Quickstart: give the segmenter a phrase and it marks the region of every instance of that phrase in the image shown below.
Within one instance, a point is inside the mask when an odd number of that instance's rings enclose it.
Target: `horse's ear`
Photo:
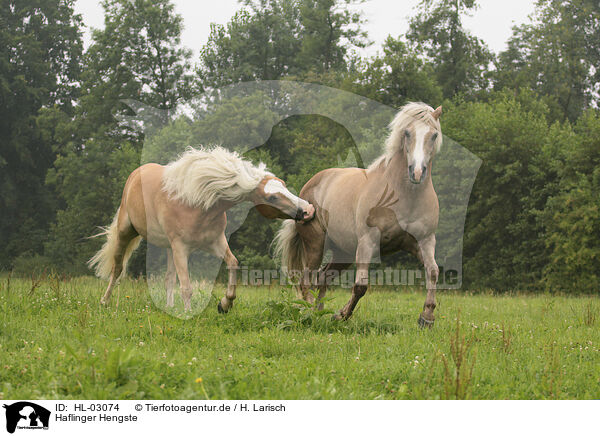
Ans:
[[[440,106],[436,108],[432,114],[433,118],[437,120],[439,119],[442,113],[442,106]]]

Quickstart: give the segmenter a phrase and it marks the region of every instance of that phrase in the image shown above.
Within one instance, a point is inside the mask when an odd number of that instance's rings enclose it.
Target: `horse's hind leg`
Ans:
[[[166,296],[166,307],[174,307],[174,289],[177,279],[175,266],[173,258],[173,253],[171,248],[167,248],[167,270],[165,278]]]
[[[336,261],[335,254],[331,261],[324,267],[319,270],[318,286],[319,292],[317,300],[318,304],[317,310],[323,310],[323,303],[320,301],[326,296],[327,288],[333,278],[332,273],[335,273],[338,279],[340,279],[340,273],[348,268],[352,263],[344,263]]]
[[[299,291],[300,289],[301,298],[311,304],[315,304],[315,299],[313,294],[310,290],[317,286],[320,274],[318,269],[322,259],[323,251],[319,249],[306,253],[307,262],[304,267],[303,274],[300,280]]]
[[[122,211],[118,218],[118,228],[116,246],[113,256],[113,266],[107,290],[101,299],[101,304],[106,305],[110,300],[114,286],[115,286],[123,271],[124,263],[124,257],[128,246],[134,238],[138,236],[138,234],[132,225],[126,212]]]
[[[323,258],[325,238],[325,234],[319,225],[311,221],[311,222],[300,225],[299,232],[304,245],[305,257],[302,274],[297,289],[301,298],[311,304],[315,302],[314,296],[310,291],[312,288],[317,286],[320,274],[318,270]]]
[[[112,271],[108,286],[105,292],[100,301],[102,305],[106,305],[109,303],[112,293],[112,291],[115,285],[117,280],[115,277],[114,270],[114,266]]]

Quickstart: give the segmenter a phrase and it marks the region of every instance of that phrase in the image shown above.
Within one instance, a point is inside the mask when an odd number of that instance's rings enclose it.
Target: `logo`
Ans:
[[[11,405],[2,405],[6,410],[6,428],[9,433],[14,433],[16,429],[48,429],[51,412],[43,407],[34,403],[22,401],[24,402],[18,402]]]
[[[275,140],[266,150],[261,149],[272,136],[276,125],[292,117],[311,115],[325,118],[345,129],[349,136],[330,150],[329,159],[318,164],[323,167],[365,168],[377,161],[381,164],[388,151],[386,144],[391,137],[389,123],[400,114],[397,109],[355,94],[321,85],[287,81],[244,82],[208,91],[173,111],[164,111],[130,99],[122,101],[135,112],[134,116],[118,116],[119,121],[134,130],[141,129],[145,139],[140,164],[152,162],[165,163],[174,161],[182,155],[190,144],[218,144],[243,156],[248,151],[256,149],[261,156],[263,152],[275,159],[281,157],[284,164],[291,151],[277,147],[286,147],[286,141]],[[435,246],[435,258],[439,268],[446,272],[437,283],[437,289],[459,289],[462,285],[462,260],[464,225],[472,187],[482,161],[459,144],[444,136],[442,149],[437,153],[431,174],[439,204],[439,215]],[[172,281],[174,268],[164,247],[148,243],[146,259],[146,276],[150,294],[157,307],[178,318],[187,319],[204,311],[212,299],[212,291],[219,277],[224,278],[223,257],[202,250],[194,251],[189,260],[186,280],[194,291],[187,307],[174,299]],[[414,244],[412,236],[405,232],[406,219],[402,217],[397,188],[390,180],[390,185],[381,187],[381,191],[362,224],[376,248],[367,263],[381,264],[380,243],[388,238],[407,240],[397,246]],[[225,234],[226,241],[242,226],[254,205],[247,200],[227,210]],[[348,247],[346,251],[339,250],[326,233],[323,251],[327,263],[340,265],[355,263],[355,247]],[[395,285],[390,276],[394,274],[401,285],[403,272],[396,268],[388,275],[386,266],[382,264],[376,283]],[[416,126],[422,123],[408,111],[395,128],[415,120]],[[191,124],[170,121],[177,112],[191,117]],[[142,175],[142,190],[145,196],[153,196],[154,183],[145,183]],[[293,271],[286,277],[276,271],[284,285],[294,283]],[[328,221],[329,211],[319,206],[323,221]],[[264,276],[261,271],[254,269],[249,272],[253,277]],[[228,275],[232,283],[236,280],[235,268]],[[232,304],[227,295],[223,298],[227,307]],[[312,175],[309,166],[301,177]],[[427,276],[416,270],[425,281]],[[327,271],[336,275],[335,268]],[[174,138],[165,142],[164,137]],[[407,278],[407,285],[414,281]]]

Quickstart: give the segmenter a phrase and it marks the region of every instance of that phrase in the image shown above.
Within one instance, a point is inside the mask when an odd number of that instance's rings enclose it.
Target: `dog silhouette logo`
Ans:
[[[45,408],[34,403],[22,401],[24,402],[17,402],[10,405],[2,405],[6,410],[6,428],[9,433],[14,433],[17,428],[22,429],[48,429],[51,412]]]

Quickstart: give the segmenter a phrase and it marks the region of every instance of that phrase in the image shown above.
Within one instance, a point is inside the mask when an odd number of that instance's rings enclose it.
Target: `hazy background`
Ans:
[[[104,241],[88,237],[113,220],[127,177],[142,162],[167,162],[190,145],[217,144],[234,147],[263,144],[245,154],[249,160],[263,162],[297,192],[317,171],[341,165],[352,151],[367,161],[379,155],[391,114],[367,125],[368,117],[356,116],[352,129],[358,128],[366,141],[356,141],[350,131],[329,116],[310,115],[285,118],[266,133],[256,128],[281,120],[279,112],[266,109],[265,96],[273,93],[250,92],[233,102],[223,93],[210,94],[179,118],[177,109],[195,97],[235,84],[285,80],[324,85],[398,109],[411,100],[444,107],[443,134],[483,160],[471,191],[466,217],[456,189],[442,189],[464,179],[467,169],[447,145],[436,161],[434,180],[444,214],[465,222],[462,250],[463,289],[505,291],[550,291],[598,294],[600,245],[600,2],[596,0],[551,0],[507,1],[427,0],[433,7],[418,11],[419,1],[372,0],[360,5],[364,22],[351,25],[356,9],[346,14],[347,0],[252,0],[252,10],[236,19],[232,30],[224,27],[241,8],[239,1],[143,0],[111,0],[105,15],[100,1],[78,0],[11,0],[0,12],[0,118],[0,279],[3,270],[25,278],[52,272],[74,276],[91,273],[86,264]],[[264,270],[278,267],[267,248],[280,226],[252,210],[228,242],[241,265]],[[143,131],[121,121],[133,112],[123,101],[135,101],[174,115],[155,119],[152,130]],[[459,255],[461,247],[456,231],[441,220],[438,241],[439,265],[448,266],[447,253]],[[325,99],[327,109],[307,112],[325,115],[332,109],[360,113],[342,93]],[[147,271],[144,244],[131,260],[129,271],[135,277]],[[382,259],[388,266],[399,269],[419,268],[415,260],[394,255]],[[362,40],[346,41],[359,33],[374,42],[364,50]],[[221,27],[210,35],[212,22]],[[90,46],[91,28],[98,29]]]
[[[482,0],[478,11],[473,16],[464,18],[464,25],[475,35],[483,39],[493,51],[497,53],[503,50],[510,35],[512,26],[526,22],[528,16],[534,9],[534,0],[506,0],[502,1]],[[184,18],[185,26],[181,43],[194,51],[194,58],[197,59],[199,50],[207,41],[210,30],[210,23],[226,24],[233,15],[241,6],[237,0],[204,1],[186,0],[174,0],[177,10]],[[421,0],[371,0],[361,6],[367,22],[364,27],[368,32],[372,45],[363,50],[363,55],[374,55],[388,35],[397,36],[406,32],[408,28],[408,18]],[[89,44],[91,37],[90,28],[103,28],[103,12],[100,2],[91,0],[77,0],[75,7],[76,12],[82,14],[84,22],[87,27],[84,37],[85,45]]]

